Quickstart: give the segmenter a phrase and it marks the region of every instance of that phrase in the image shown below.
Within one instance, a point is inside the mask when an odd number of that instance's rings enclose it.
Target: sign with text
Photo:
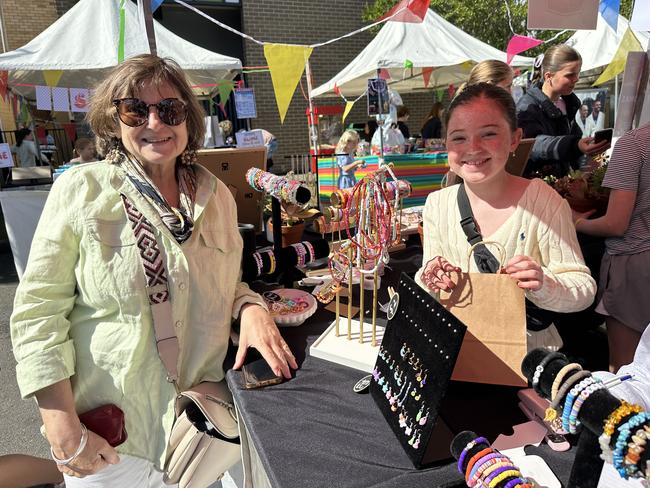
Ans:
[[[264,146],[264,141],[263,134],[261,129],[256,129],[249,131],[240,131],[235,134],[238,147],[257,147]]]
[[[238,119],[255,118],[257,117],[255,94],[253,88],[243,88],[234,90],[234,97],[236,110]]]
[[[0,168],[4,168],[13,167],[14,164],[9,144],[5,143],[0,143]]]
[[[528,0],[528,12],[527,25],[528,29],[538,29],[561,30],[565,29],[578,30],[591,30],[596,29],[599,7],[599,0],[576,0],[572,1],[560,0]]]

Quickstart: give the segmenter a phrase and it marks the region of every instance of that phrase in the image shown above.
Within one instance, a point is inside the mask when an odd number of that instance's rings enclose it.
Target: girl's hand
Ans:
[[[421,277],[425,285],[434,292],[438,292],[440,290],[448,291],[454,288],[455,284],[451,279],[451,272],[461,272],[460,268],[452,265],[444,258],[440,256],[436,256],[426,264]]]
[[[595,144],[595,139],[592,137],[587,137],[579,140],[578,143],[578,147],[582,153],[589,155],[599,154],[607,150],[611,145],[610,141],[605,140]]]
[[[526,290],[537,291],[542,288],[544,276],[541,266],[534,260],[528,256],[518,255],[509,260],[504,270],[506,273],[516,280],[519,287]]]
[[[290,368],[298,369],[296,361],[289,347],[280,334],[271,316],[264,308],[256,304],[248,304],[243,306],[240,314],[241,318],[240,339],[234,369],[239,369],[243,365],[248,347],[255,347],[260,353],[277,376],[283,376],[288,379],[292,377]]]
[[[105,468],[110,464],[115,464],[119,463],[120,459],[114,448],[108,444],[106,440],[88,429],[88,437],[87,444],[77,458],[65,466],[59,464],[57,467],[59,471],[69,476],[81,478],[98,472]],[[77,440],[65,449],[53,447],[54,454],[59,459],[65,459],[73,455],[76,450],[79,446],[79,441],[81,438],[81,431],[69,437]]]

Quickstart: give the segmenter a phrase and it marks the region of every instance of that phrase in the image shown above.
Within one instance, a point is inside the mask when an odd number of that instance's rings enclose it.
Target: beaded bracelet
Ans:
[[[496,459],[501,459],[505,457],[497,451],[493,451],[492,453],[485,456],[478,460],[474,465],[468,475],[466,473],[466,479],[472,479],[479,468],[489,461]],[[495,462],[497,461],[492,461]]]
[[[562,368],[558,373],[552,385],[551,394],[551,400],[555,399],[558,393],[558,391],[562,382],[568,373],[575,370],[581,370],[582,366],[577,363],[569,363]]]
[[[541,375],[546,367],[552,360],[562,358],[566,360],[567,359],[565,355],[561,353],[557,352],[551,352],[545,356],[535,369],[532,381],[532,385],[534,390],[542,397],[542,393],[539,388],[539,383]]]
[[[473,456],[469,461],[466,468],[465,473],[465,477],[466,479],[470,477],[469,473],[470,474],[474,466],[479,459],[482,460],[487,457],[491,454],[494,454],[494,450],[490,447],[486,447],[486,448],[480,451]]]
[[[565,400],[562,416],[562,424],[564,429],[568,432],[570,428],[569,423],[569,418],[573,404],[576,398],[580,393],[584,389],[596,381],[594,377],[591,376],[584,379],[570,390]]]
[[[485,476],[500,467],[505,466],[511,463],[510,459],[503,455],[498,452],[498,456],[485,461],[480,463],[480,464],[471,474],[470,478],[467,479],[468,486],[475,486],[483,476]]]
[[[519,488],[528,484],[528,480],[522,477],[519,477],[515,479],[508,482],[504,487],[505,488]]]
[[[308,241],[304,241],[303,243],[306,247],[309,253],[309,261],[307,262],[311,262],[315,261],[315,251],[313,245]]]
[[[59,459],[55,456],[53,448],[50,445],[50,451],[52,459],[54,460],[57,466],[67,466],[79,456],[84,450],[88,440],[88,431],[85,425],[81,422],[81,436],[80,443],[77,449],[74,454],[70,457],[66,459]]]
[[[495,469],[491,470],[491,469],[486,470],[483,474],[482,479],[483,483],[492,486],[491,483],[493,479],[497,477],[504,472],[516,470],[518,469],[510,460],[509,462],[505,462],[500,465]],[[519,474],[518,470],[517,475]]]
[[[521,475],[520,471],[516,469],[505,471],[501,473],[489,482],[489,488],[496,488],[501,482],[507,478],[512,477],[518,477]]]
[[[618,429],[618,438],[613,453],[613,465],[623,479],[628,479],[630,475],[623,462],[624,458],[623,452],[626,447],[631,434],[631,430],[650,420],[650,412],[643,412],[637,414],[623,424]],[[630,467],[633,468],[632,473],[639,469],[634,465]]]
[[[297,263],[300,267],[305,265],[305,260],[307,252],[307,251],[303,243],[297,243],[295,244],[291,244],[291,247],[295,250],[297,257]]]
[[[605,385],[600,381],[596,381],[583,390],[579,395],[572,407],[569,417],[569,431],[572,435],[577,433],[577,427],[581,424],[578,420],[579,413],[581,408],[583,404],[592,393],[600,389],[605,388]]]
[[[275,272],[276,266],[276,259],[273,252],[274,251],[268,250],[267,253],[269,257],[270,263],[270,268],[268,272],[269,275],[271,275]]]
[[[545,412],[545,420],[548,422],[552,422],[557,418],[559,411],[559,406],[562,400],[571,388],[580,381],[591,375],[591,372],[586,370],[580,370],[569,377],[562,385],[557,394],[554,398],[549,408]]]
[[[468,453],[472,448],[478,444],[485,444],[489,447],[489,443],[486,438],[482,437],[478,437],[467,444],[461,453],[457,465],[459,473],[464,474],[463,466],[464,460]]]
[[[641,456],[645,450],[647,441],[650,439],[650,428],[647,424],[637,430],[635,434],[631,436],[632,442],[628,443],[628,448],[624,460],[626,467],[631,477],[639,478],[644,476],[637,465]]]
[[[625,400],[621,400],[621,405],[609,415],[604,424],[603,433],[598,439],[601,449],[601,459],[611,464],[612,462],[612,452],[610,444],[612,436],[618,424],[622,421],[622,419],[634,413],[640,413],[643,409],[641,406],[627,403]]]

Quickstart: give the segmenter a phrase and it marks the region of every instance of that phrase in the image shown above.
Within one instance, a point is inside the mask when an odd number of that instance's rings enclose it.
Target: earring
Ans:
[[[428,419],[429,411],[429,409],[427,409],[426,413],[419,419],[418,423],[422,426],[426,424]]]
[[[196,151],[192,149],[186,148],[181,154],[180,156],[181,160],[181,164],[187,166],[195,164],[197,159],[196,155]]]
[[[418,433],[417,437],[412,446],[414,449],[418,449],[419,448],[420,438],[420,433]]]
[[[516,154],[515,151],[512,151],[511,153],[511,157],[513,157],[514,158]]]

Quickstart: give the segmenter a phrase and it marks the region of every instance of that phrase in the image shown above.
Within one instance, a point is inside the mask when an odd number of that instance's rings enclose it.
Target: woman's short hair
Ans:
[[[95,89],[90,101],[90,106],[86,119],[96,136],[97,147],[100,153],[105,154],[115,145],[120,136],[119,121],[116,109],[113,104],[113,100],[121,98],[137,97],[139,92],[147,85],[151,84],[156,87],[161,87],[166,84],[178,91],[180,98],[187,104],[188,114],[186,122],[188,135],[188,141],[187,148],[195,150],[203,146],[205,130],[204,119],[204,111],[195,96],[180,66],[170,58],[162,58],[149,54],[143,54],[128,59],[114,68],[109,74]]]
[[[346,130],[341,136],[336,146],[335,154],[345,154],[348,143],[353,141],[355,142],[359,142],[360,138],[359,134],[354,130]]]
[[[493,101],[498,106],[507,122],[513,132],[517,129],[517,121],[515,104],[511,94],[499,86],[484,82],[466,86],[464,90],[453,99],[446,113],[445,120],[447,128],[449,121],[456,108],[467,104],[477,99],[484,99]]]

